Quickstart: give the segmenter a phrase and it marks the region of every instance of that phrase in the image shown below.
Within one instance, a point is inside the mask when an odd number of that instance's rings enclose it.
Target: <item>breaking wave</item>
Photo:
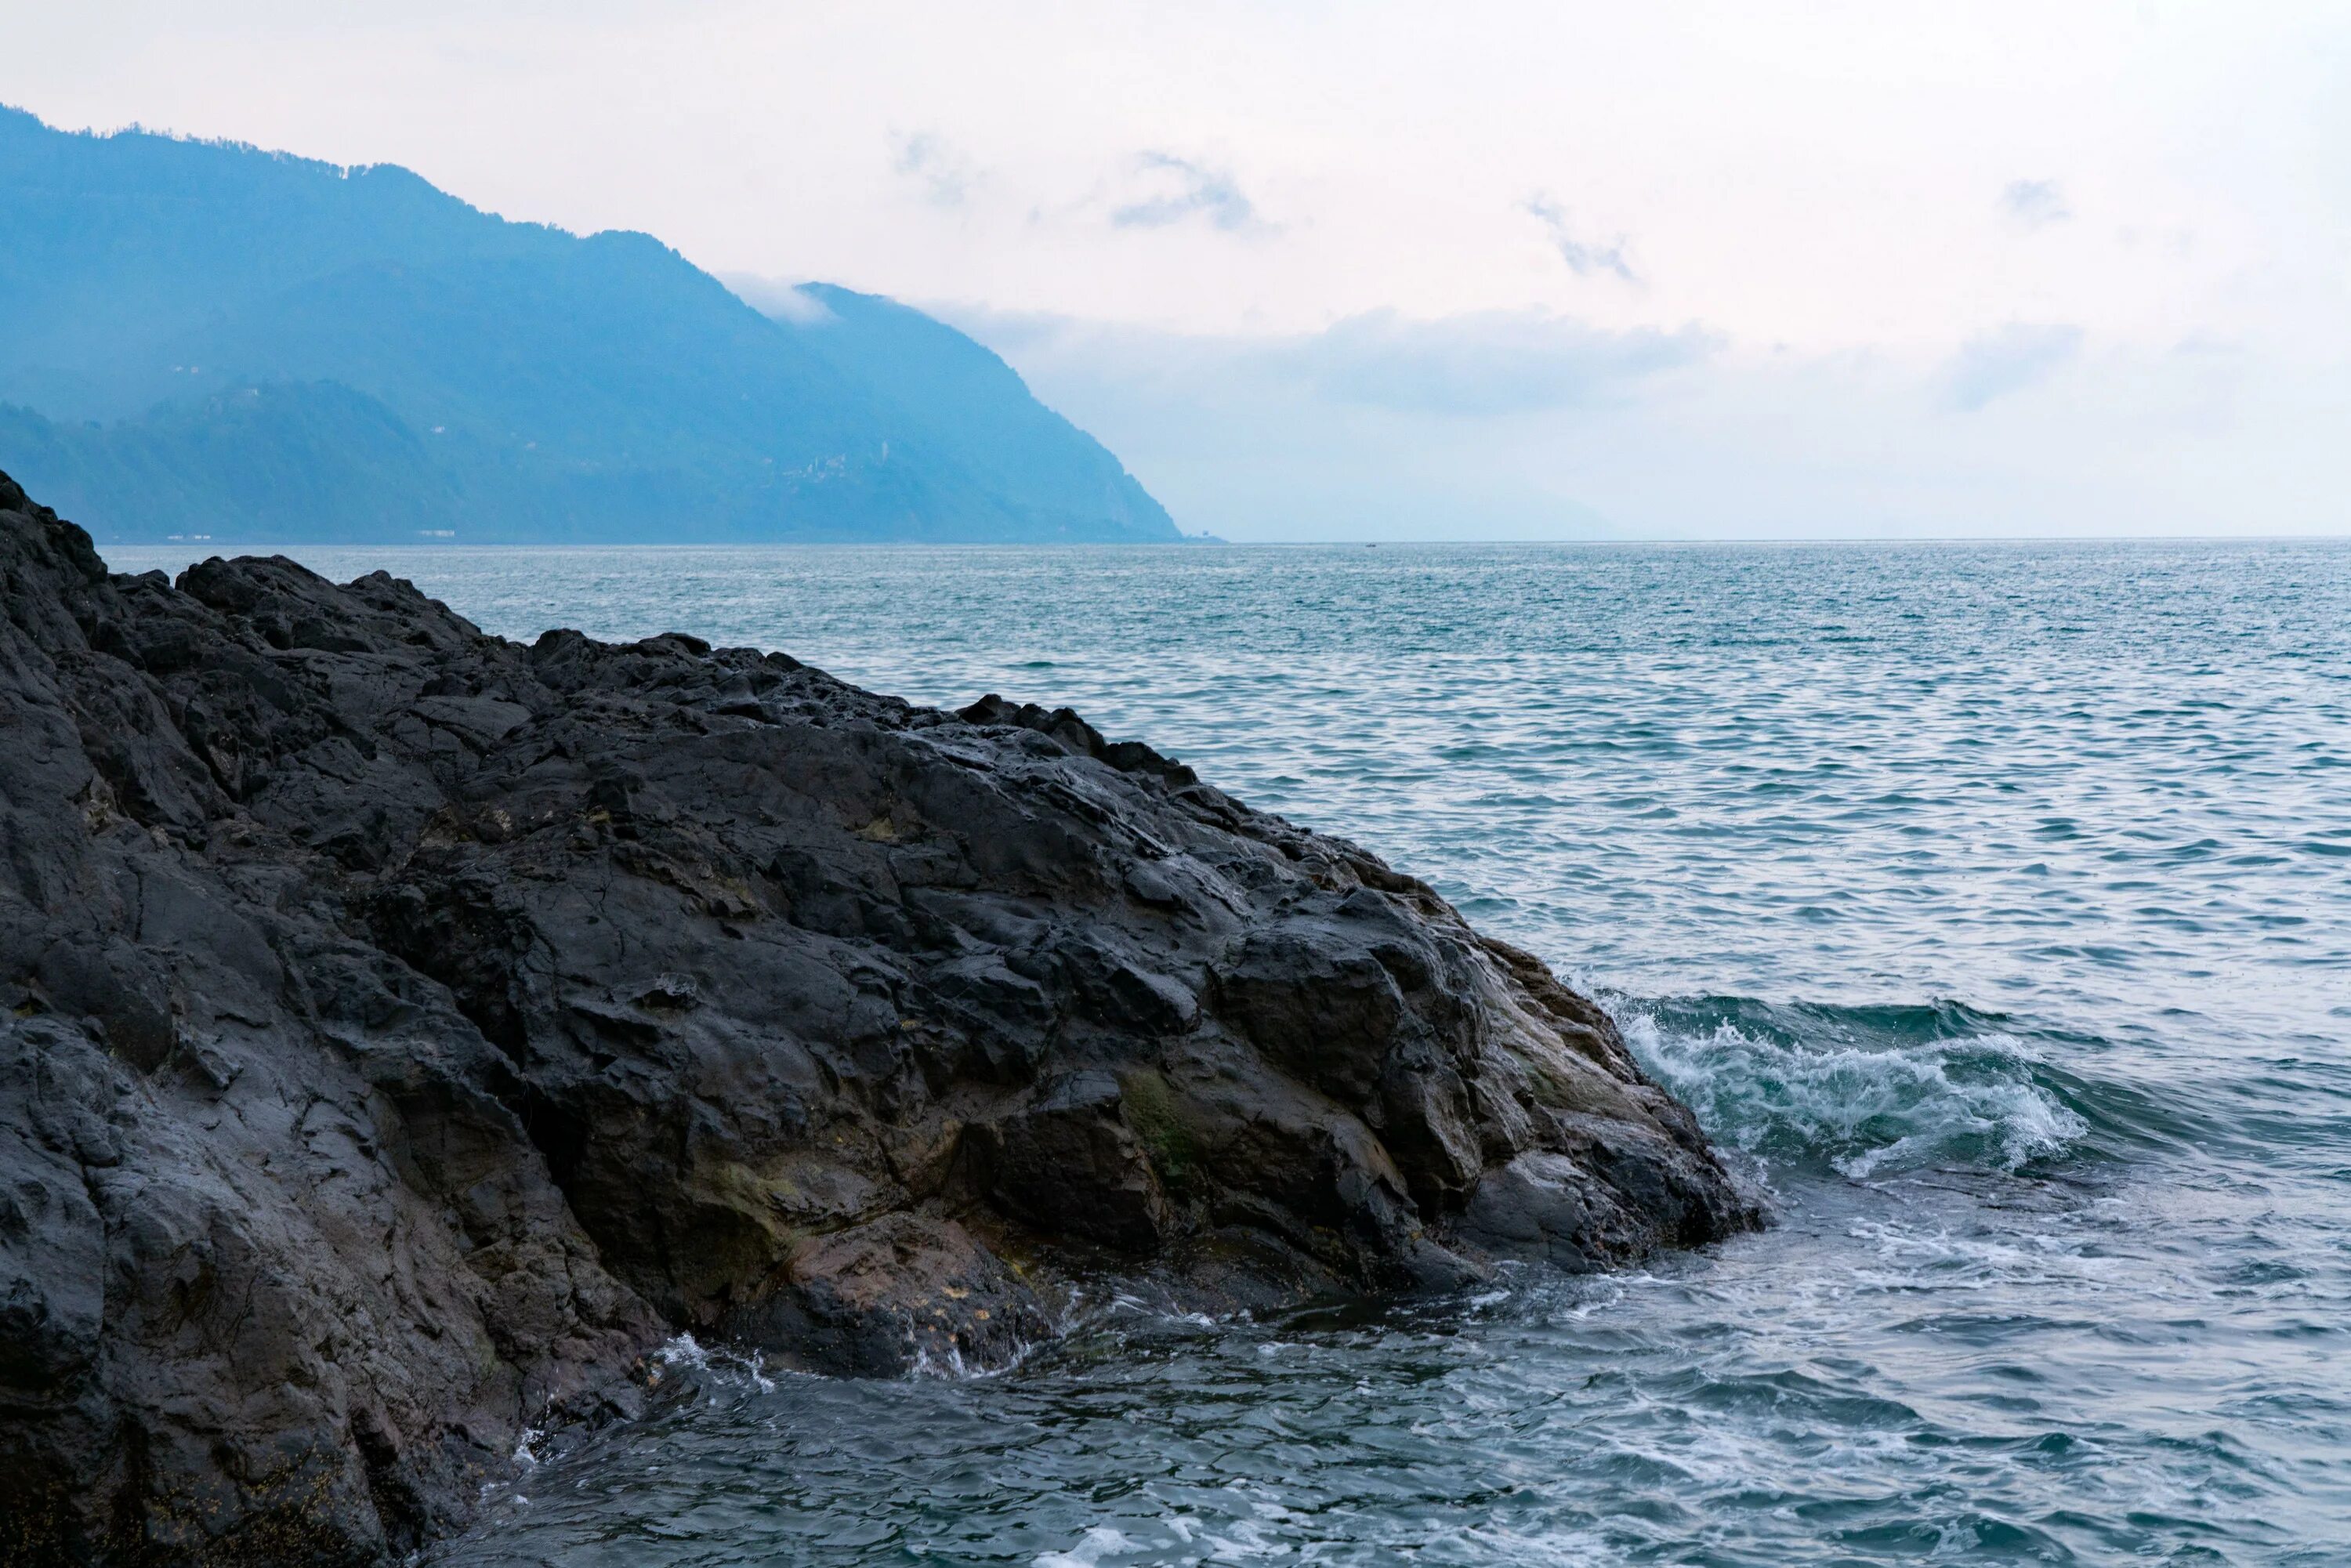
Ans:
[[[1822,1162],[1852,1179],[1938,1166],[2011,1172],[2068,1153],[2090,1130],[2090,1124],[2022,1042],[1985,1016],[1955,1005],[1856,1009],[1806,1005],[1779,1006],[1741,998],[1675,998],[1619,1006],[1625,1039],[1646,1069],[1689,1104],[1714,1138],[1761,1158]]]

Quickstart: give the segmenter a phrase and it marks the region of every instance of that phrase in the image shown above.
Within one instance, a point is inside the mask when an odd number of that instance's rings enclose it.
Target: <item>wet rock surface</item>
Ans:
[[[1272,1305],[1329,1291],[1455,1287],[1515,1260],[1593,1268],[1756,1224],[1684,1108],[1639,1073],[1605,1013],[1364,850],[1249,810],[1138,742],[1108,743],[1075,715],[986,699],[954,715],[856,690],[789,659],[672,635],[619,647],[554,631],[528,646],[495,639],[382,573],[338,588],[283,559],[207,560],[180,578],[109,576],[86,537],[0,478],[0,1561],[379,1563],[461,1522],[529,1427],[611,1421],[643,1408],[644,1354],[675,1332],[744,1341],[786,1365],[875,1375],[1009,1361],[1101,1278],[1196,1305]]]

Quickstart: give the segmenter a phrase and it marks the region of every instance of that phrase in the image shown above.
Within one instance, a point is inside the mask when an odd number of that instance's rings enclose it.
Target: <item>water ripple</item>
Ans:
[[[1777,1229],[1625,1277],[1526,1279],[1462,1300],[1203,1324],[1109,1303],[1002,1377],[842,1385],[677,1352],[669,1404],[650,1421],[545,1457],[442,1564],[1016,1563],[1869,1564],[1907,1562],[2340,1565],[2351,1555],[2351,547],[2177,545],[916,550],[403,551],[392,565],[493,631],[528,637],[554,623],[624,638],[680,627],[716,641],[782,648],[860,683],[957,706],[985,692],[1078,706],[1110,734],[1144,736],[1253,802],[1363,840],[1610,999],[1646,1061],[1769,1186]],[[340,577],[385,563],[354,551],[305,557]],[[124,549],[118,567],[181,564]]]

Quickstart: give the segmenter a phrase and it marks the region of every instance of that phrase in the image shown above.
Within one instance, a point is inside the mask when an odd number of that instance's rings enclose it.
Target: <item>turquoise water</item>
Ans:
[[[622,638],[669,629],[786,650],[859,683],[955,706],[986,692],[1077,706],[1112,736],[1144,736],[1251,802],[1364,841],[1608,1000],[1646,1063],[1684,1095],[1770,1197],[1775,1229],[1616,1278],[1520,1278],[1468,1298],[1253,1321],[1175,1322],[1105,1299],[1016,1369],[991,1377],[862,1385],[767,1374],[720,1351],[673,1346],[686,1394],[655,1419],[548,1457],[437,1564],[1172,1563],[2351,1563],[2351,546],[1481,548],[306,553],[334,576],[389,564],[492,630],[527,637],[553,623]],[[117,566],[177,565],[158,552],[118,550]]]

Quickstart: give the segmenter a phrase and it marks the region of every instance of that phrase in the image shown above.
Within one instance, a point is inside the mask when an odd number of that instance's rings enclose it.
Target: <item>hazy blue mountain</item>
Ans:
[[[1091,517],[1165,517],[1106,448],[1032,396],[1017,372],[995,353],[955,329],[894,300],[820,283],[796,289],[804,304],[774,317],[843,376],[856,380],[894,411],[926,449],[946,457],[992,488],[1012,493],[1023,485],[1023,476],[1050,471],[1067,476],[1053,497],[1038,494],[1030,504],[1044,517],[1060,507],[1063,523],[1074,532]],[[758,292],[745,291],[754,304],[763,303]]]
[[[0,465],[106,540],[204,532],[228,541],[409,539],[446,530],[461,540],[1176,539],[1174,523],[1105,448],[1039,403],[1003,361],[950,328],[885,299],[816,286],[790,319],[770,319],[649,235],[611,232],[584,237],[484,214],[397,167],[350,169],[235,146],[129,131],[103,137],[55,131],[26,113],[0,110]]]

